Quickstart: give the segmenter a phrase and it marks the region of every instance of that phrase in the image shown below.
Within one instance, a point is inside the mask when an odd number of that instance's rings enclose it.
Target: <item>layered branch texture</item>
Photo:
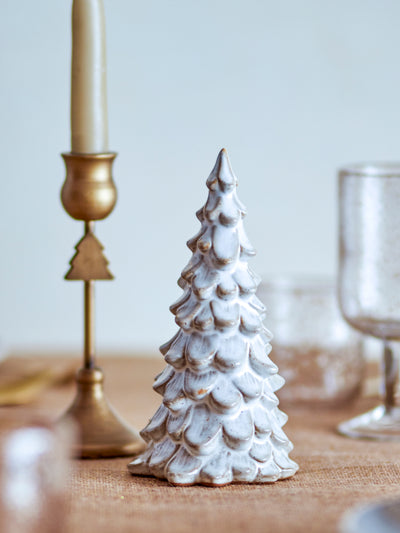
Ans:
[[[200,484],[217,486],[233,482],[271,482],[294,475],[298,467],[289,457],[292,446],[282,429],[288,417],[279,410],[275,393],[284,383],[275,364],[269,359],[271,334],[263,324],[265,309],[255,293],[260,280],[248,267],[248,260],[256,253],[245,234],[243,223],[245,209],[236,196],[237,180],[231,169],[226,151],[222,150],[207,181],[209,192],[207,203],[196,213],[201,225],[200,232],[186,243],[193,254],[178,282],[183,291],[182,297],[170,307],[179,329],[175,336],[160,348],[168,366],[155,380],[154,389],[164,398],[161,405],[141,434],[147,443],[147,449],[128,466],[132,474],[157,476],[177,485]]]

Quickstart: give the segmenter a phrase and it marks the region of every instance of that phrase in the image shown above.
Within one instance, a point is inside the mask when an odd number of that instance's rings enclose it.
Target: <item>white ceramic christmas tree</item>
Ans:
[[[288,417],[278,409],[278,400],[274,392],[284,384],[284,379],[277,374],[278,368],[269,358],[271,334],[262,324],[265,309],[255,294],[260,279],[248,268],[247,260],[256,253],[245,235],[242,220],[246,212],[236,195],[237,180],[231,169],[226,151],[222,150],[207,181],[209,193],[206,205],[196,213],[201,225],[200,232],[187,243],[193,254],[178,282],[185,294],[170,308],[180,329],[174,337],[160,348],[168,367],[156,378],[153,388],[163,396],[163,402],[141,434],[147,444],[145,452],[133,460],[128,466],[130,473],[140,475],[152,475],[178,485],[202,484],[218,486],[233,482],[271,482],[292,476],[299,467],[288,456],[293,446],[281,429]]]

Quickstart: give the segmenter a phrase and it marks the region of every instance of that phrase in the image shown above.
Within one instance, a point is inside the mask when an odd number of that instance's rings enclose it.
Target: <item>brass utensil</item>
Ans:
[[[7,406],[22,405],[30,403],[36,399],[46,389],[52,386],[60,384],[64,384],[73,379],[75,372],[70,368],[57,373],[52,368],[42,368],[25,375],[11,379],[0,385],[0,406]]]

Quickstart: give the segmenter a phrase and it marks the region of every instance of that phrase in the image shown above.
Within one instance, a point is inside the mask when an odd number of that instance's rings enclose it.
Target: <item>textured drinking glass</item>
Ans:
[[[341,424],[338,429],[343,434],[353,437],[360,437],[385,440],[400,440],[400,409],[394,400],[398,378],[398,364],[390,343],[400,339],[400,163],[387,163],[385,164],[361,164],[342,169],[339,173],[339,210],[340,232],[339,295],[340,307],[345,318],[353,327],[367,334],[383,340],[385,397],[383,404],[369,412]]]
[[[13,428],[0,433],[0,532],[5,533],[63,533],[65,524],[65,498],[69,475],[68,461],[72,439],[71,427],[56,428],[43,424],[30,426]]]
[[[278,365],[280,373],[286,380],[286,385],[277,393],[283,403],[316,405],[334,407],[354,399],[360,390],[363,376],[363,359],[361,347],[361,336],[343,320],[337,302],[335,284],[328,279],[309,277],[278,277],[260,285],[259,292],[261,300],[266,302],[267,308],[266,324],[273,334],[271,359]]]

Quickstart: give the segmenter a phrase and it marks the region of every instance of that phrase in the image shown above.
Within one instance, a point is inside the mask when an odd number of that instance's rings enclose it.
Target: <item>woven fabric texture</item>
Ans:
[[[172,487],[165,481],[131,476],[126,469],[129,458],[102,460],[75,460],[71,467],[71,477],[68,481],[68,533],[108,533],[112,531],[120,533],[231,533],[336,532],[343,514],[354,506],[400,496],[400,443],[380,443],[347,439],[335,433],[337,423],[373,406],[377,402],[370,399],[336,410],[302,409],[284,406],[290,418],[284,430],[294,444],[293,459],[300,465],[300,471],[292,478],[267,485],[234,485],[218,488],[196,487]],[[165,365],[161,357],[148,359],[124,358],[104,358],[99,361],[105,372],[107,397],[126,420],[139,429],[143,428],[160,402],[160,398],[152,389],[153,378]],[[6,431],[10,420],[24,422],[38,416],[57,418],[70,403],[74,394],[74,386],[49,388],[39,399],[29,406],[0,408],[0,432]],[[46,361],[48,365],[66,364],[67,359],[53,358]],[[13,360],[14,368],[23,365],[23,360]]]

